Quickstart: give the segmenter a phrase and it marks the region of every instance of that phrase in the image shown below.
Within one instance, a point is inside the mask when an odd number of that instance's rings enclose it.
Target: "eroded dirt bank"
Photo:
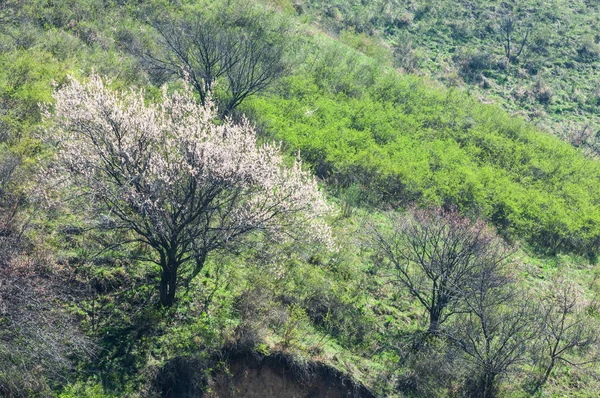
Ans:
[[[204,376],[205,372],[200,363],[182,358],[171,363],[165,373],[160,388],[163,397],[173,398],[178,397],[232,398],[237,397],[260,398],[368,398],[375,397],[367,388],[353,381],[340,372],[319,363],[297,364],[285,355],[278,354],[262,357],[247,353],[229,355],[221,361],[209,377]]]
[[[297,398],[322,397],[326,398],[365,397],[374,397],[367,389],[354,383],[339,373],[322,365],[308,365],[305,370],[293,365],[283,356],[272,356],[259,359],[249,355],[245,355],[230,359],[228,373],[220,372],[209,382],[210,391],[204,395],[208,398],[244,397],[253,398],[278,398],[282,397]]]

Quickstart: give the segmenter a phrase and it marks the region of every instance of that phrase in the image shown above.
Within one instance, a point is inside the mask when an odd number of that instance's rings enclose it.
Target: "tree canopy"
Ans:
[[[160,289],[161,303],[167,307],[173,304],[180,275],[190,281],[202,268],[209,252],[216,250],[231,248],[252,232],[262,232],[270,238],[281,239],[300,235],[299,225],[311,231],[311,235],[324,242],[331,240],[329,228],[320,217],[329,210],[315,180],[298,160],[290,167],[286,166],[278,145],[271,143],[258,145],[254,131],[247,120],[238,125],[227,119],[218,123],[212,102],[208,99],[205,105],[197,105],[188,86],[172,95],[163,90],[162,102],[156,105],[146,105],[143,92],[134,90],[125,93],[111,92],[99,76],[93,75],[87,84],[73,80],[54,94],[55,102],[54,113],[45,115],[53,123],[52,136],[56,146],[55,175],[65,176],[67,185],[86,193],[102,209],[95,208],[110,219],[111,229],[124,229],[133,233],[134,239],[152,248],[155,255],[147,258],[161,268]]]

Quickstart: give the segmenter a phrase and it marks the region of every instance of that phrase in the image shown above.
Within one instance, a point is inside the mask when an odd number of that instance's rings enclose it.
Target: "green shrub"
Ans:
[[[116,396],[105,393],[103,388],[101,384],[93,381],[89,381],[87,382],[77,382],[77,383],[68,385],[58,396],[58,398],[112,398]]]
[[[364,63],[334,47],[325,50],[324,59],[337,58],[335,67],[319,62],[308,75],[289,77],[276,94],[255,99],[248,106],[261,125],[278,140],[283,140],[291,151],[299,150],[318,176],[343,187],[355,184],[364,188],[377,206],[405,205],[414,201],[424,204],[457,205],[462,211],[479,215],[495,223],[508,237],[523,238],[541,251],[571,251],[585,253],[596,250],[600,241],[600,193],[594,188],[600,175],[600,164],[585,157],[567,144],[540,132],[520,119],[511,117],[496,106],[484,105],[460,92],[432,86],[415,77],[398,75]],[[359,70],[363,73],[373,77],[372,84],[351,79]],[[540,101],[549,101],[550,94],[540,82],[537,92]],[[342,82],[353,89],[337,89]],[[333,77],[340,70],[346,71],[345,76]]]
[[[585,62],[592,62],[596,61],[600,59],[600,45],[595,42],[593,38],[584,38],[581,42],[577,50],[578,57],[580,61]]]

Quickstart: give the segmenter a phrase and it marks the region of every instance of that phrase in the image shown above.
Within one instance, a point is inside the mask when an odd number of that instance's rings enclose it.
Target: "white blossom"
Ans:
[[[172,283],[173,296],[178,272],[191,278],[201,269],[207,254],[212,250],[225,249],[251,232],[261,231],[271,238],[286,239],[291,236],[311,237],[332,246],[330,229],[322,218],[330,210],[313,176],[303,168],[299,158],[287,168],[279,145],[271,143],[258,145],[255,132],[247,119],[237,124],[228,119],[217,123],[214,104],[210,101],[204,106],[197,104],[189,87],[170,95],[163,87],[162,100],[159,104],[147,104],[141,89],[121,93],[108,90],[100,76],[92,75],[86,84],[74,79],[54,93],[54,112],[45,111],[46,118],[52,122],[49,134],[57,149],[56,173],[66,176],[70,186],[81,188],[105,205],[118,218],[120,225],[133,231],[158,254],[156,262],[162,269],[163,283]]]

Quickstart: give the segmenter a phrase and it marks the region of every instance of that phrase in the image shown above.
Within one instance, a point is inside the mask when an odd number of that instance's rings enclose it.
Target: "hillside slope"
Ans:
[[[359,189],[366,201],[379,206],[390,204],[403,206],[412,203],[458,206],[462,211],[479,216],[493,223],[511,239],[521,238],[543,252],[571,251],[594,256],[600,238],[597,184],[600,180],[598,161],[588,159],[579,151],[517,118],[512,118],[497,106],[482,104],[460,91],[442,88],[423,79],[397,73],[326,40],[316,47],[312,57],[307,53],[307,61],[301,72],[282,81],[272,94],[251,100],[247,108],[272,138],[284,141],[291,151],[298,150],[312,164],[317,175],[340,187]]]
[[[368,52],[373,39],[387,47],[387,51],[377,53],[389,63],[406,71],[428,75],[449,85],[467,87],[483,99],[499,103],[511,112],[522,115],[548,131],[578,146],[582,146],[594,154],[598,149],[597,134],[600,129],[598,115],[599,84],[597,73],[600,63],[600,38],[597,34],[600,18],[598,2],[561,0],[549,2],[537,0],[496,2],[488,1],[446,1],[379,0],[366,3],[352,0],[328,2],[298,0],[293,2],[296,12],[309,18],[340,37],[342,41]],[[510,39],[510,51],[507,51],[507,39]]]
[[[498,4],[490,1],[270,1],[188,0],[184,1],[12,0],[0,3],[0,272],[7,284],[0,281],[0,394],[12,397],[156,397],[172,395],[174,382],[207,394],[246,386],[245,374],[264,382],[252,366],[259,360],[285,359],[285,369],[292,369],[302,391],[315,380],[319,392],[326,390],[319,377],[340,382],[341,392],[390,397],[480,396],[481,375],[488,367],[469,347],[484,342],[500,351],[507,346],[519,355],[484,385],[489,396],[594,396],[600,387],[598,363],[600,212],[600,162],[592,156],[593,134],[576,144],[588,143],[585,151],[548,134],[548,129],[589,123],[594,126],[598,104],[591,85],[597,65],[594,29],[598,20],[595,2],[537,1]],[[238,244],[206,255],[201,272],[178,288],[173,307],[161,307],[158,289],[161,273],[148,245],[135,240],[135,231],[115,228],[110,207],[96,209],[82,190],[66,189],[45,174],[55,155],[51,128],[53,91],[66,85],[71,76],[84,83],[93,72],[108,77],[111,91],[143,88],[147,104],[161,102],[161,83],[169,94],[182,88],[180,64],[159,72],[149,58],[172,55],[159,28],[196,29],[187,19],[198,15],[222,31],[215,42],[231,51],[260,40],[260,49],[285,45],[282,65],[274,79],[226,113],[239,122],[244,114],[257,129],[261,141],[279,141],[289,160],[299,155],[319,180],[333,211],[325,219],[334,232],[335,248],[305,243],[304,236],[278,245],[259,232]],[[453,248],[427,241],[424,251],[441,248],[452,259],[456,248],[475,247],[475,254],[490,254],[473,269],[498,271],[485,287],[492,293],[478,314],[466,300],[450,310],[439,335],[429,333],[431,315],[409,287],[399,282],[404,264],[418,271],[418,260],[393,261],[373,241],[419,220],[442,223],[442,234],[455,226],[474,244],[459,240]],[[532,25],[524,51],[515,59],[507,60],[496,26],[504,15],[516,18],[516,43]],[[579,341],[550,360],[546,348],[556,321],[562,315]],[[227,104],[237,69],[214,79],[214,100]],[[266,376],[277,389],[290,380],[266,367]],[[447,297],[473,297],[475,273],[466,288]],[[562,290],[570,294],[561,314],[554,305]],[[257,361],[229,361],[232,351],[249,355]],[[480,315],[491,316],[493,328],[487,335]],[[406,240],[390,247],[401,250],[411,244]],[[222,126],[222,117],[208,122]]]

